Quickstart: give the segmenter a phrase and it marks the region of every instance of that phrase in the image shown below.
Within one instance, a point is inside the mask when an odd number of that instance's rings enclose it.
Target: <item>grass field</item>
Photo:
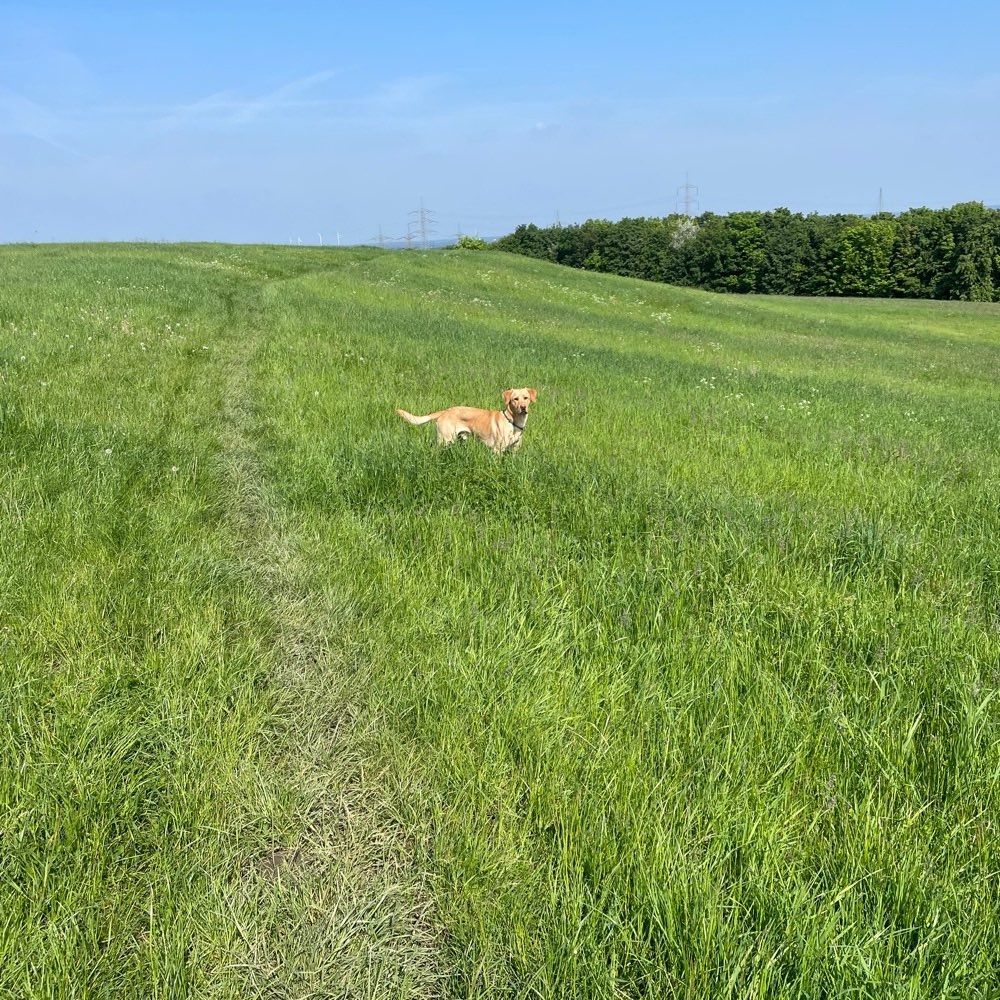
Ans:
[[[1000,307],[941,303],[724,297],[578,272],[490,252],[150,245],[0,247],[0,998],[349,997],[1000,997]],[[423,412],[457,402],[493,407],[508,384],[539,390],[519,454],[498,458],[474,443],[437,451],[430,429],[405,426],[391,408]]]

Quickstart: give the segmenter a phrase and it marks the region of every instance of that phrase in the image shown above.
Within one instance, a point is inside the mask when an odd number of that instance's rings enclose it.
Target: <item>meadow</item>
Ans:
[[[136,244],[0,247],[0,998],[434,997],[757,998],[1000,997],[1000,404],[1000,306],[937,302],[731,297],[576,271],[496,252]],[[498,458],[472,441],[443,451],[392,413],[398,405],[418,414],[457,402],[498,407],[502,388],[527,384],[538,391],[519,453]]]

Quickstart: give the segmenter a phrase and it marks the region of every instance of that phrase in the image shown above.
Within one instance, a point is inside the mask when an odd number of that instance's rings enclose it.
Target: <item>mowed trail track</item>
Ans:
[[[439,934],[423,873],[415,869],[412,839],[398,821],[392,778],[374,766],[383,736],[382,721],[354,682],[336,637],[350,623],[327,594],[318,594],[307,564],[307,546],[270,488],[256,448],[259,431],[251,352],[238,324],[220,370],[226,374],[220,413],[220,459],[230,501],[229,518],[240,554],[241,570],[266,600],[274,627],[273,644],[277,698],[274,734],[282,796],[294,796],[296,832],[273,840],[241,879],[244,892],[234,894],[244,913],[239,932],[250,953],[244,971],[250,994],[277,990],[280,994],[379,997],[438,995],[444,967],[436,945]],[[262,923],[261,912],[273,915]]]

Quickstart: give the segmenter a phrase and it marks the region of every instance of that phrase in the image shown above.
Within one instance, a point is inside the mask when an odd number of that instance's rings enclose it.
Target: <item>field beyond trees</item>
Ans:
[[[727,296],[590,273],[494,251],[415,252],[196,245],[0,247],[0,998],[582,997],[993,997],[998,994],[1000,830],[1000,305],[946,302]],[[392,407],[423,413],[455,402],[498,407],[502,388],[527,384],[538,390],[519,454],[498,458],[474,442],[437,451],[430,429],[405,426]]]

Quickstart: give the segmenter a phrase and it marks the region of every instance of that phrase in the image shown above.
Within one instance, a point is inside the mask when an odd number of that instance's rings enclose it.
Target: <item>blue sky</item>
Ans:
[[[693,210],[725,213],[745,209],[872,213],[881,202],[888,211],[977,200],[1000,205],[1000,3],[984,0],[810,3],[520,2],[498,4],[363,2],[71,2],[3,0],[0,4],[0,241],[142,239],[350,243],[402,236],[423,202],[439,238],[459,232],[498,236],[521,224],[668,214],[681,205],[681,187],[689,177]]]

